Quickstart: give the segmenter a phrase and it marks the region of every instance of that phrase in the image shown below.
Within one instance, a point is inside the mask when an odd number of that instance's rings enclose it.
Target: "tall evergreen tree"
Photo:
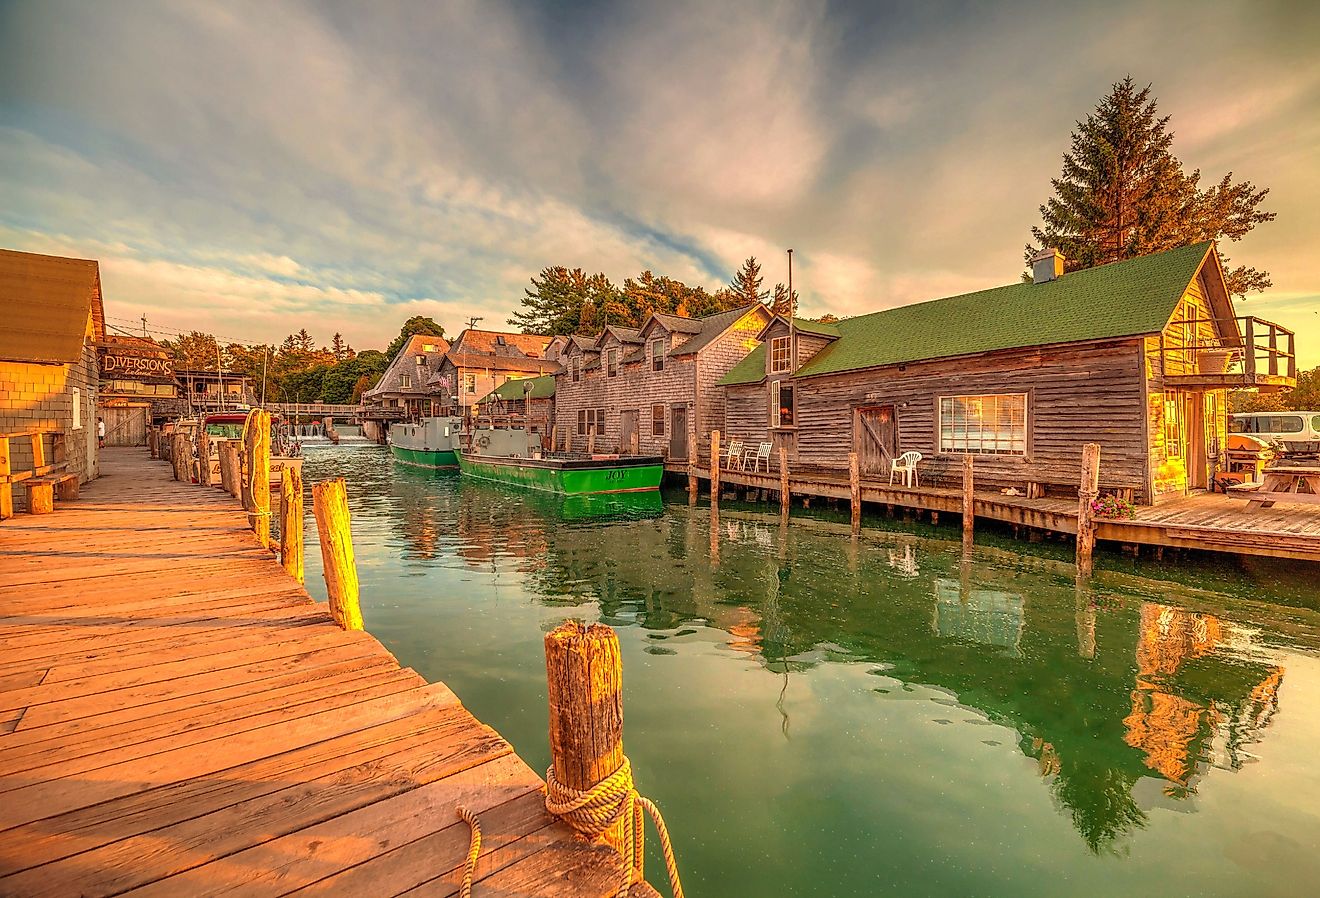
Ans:
[[[762,289],[763,278],[761,274],[761,267],[754,256],[746,259],[726,289],[729,294],[737,301],[738,305],[748,305],[756,303],[763,303],[770,295],[768,291]]]
[[[555,266],[542,269],[538,276],[531,278],[531,287],[525,288],[521,307],[508,321],[526,333],[550,335],[597,332],[607,323],[621,323],[626,314],[622,310],[620,292],[602,272],[589,275],[582,269]]]
[[[1238,241],[1257,224],[1273,220],[1276,214],[1258,210],[1269,190],[1256,188],[1249,182],[1233,183],[1231,172],[1206,190],[1199,189],[1200,170],[1186,174],[1171,150],[1174,133],[1169,128],[1169,116],[1159,117],[1150,85],[1138,90],[1130,76],[1117,83],[1072,134],[1070,151],[1064,154],[1061,176],[1052,180],[1054,193],[1040,209],[1043,226],[1031,228],[1036,245],[1025,248],[1027,260],[1042,246],[1062,251],[1068,270],[1081,269],[1210,239]],[[1243,266],[1231,270],[1221,252],[1230,291],[1239,296],[1271,286],[1268,273]]]
[[[770,306],[772,313],[786,317],[797,314],[799,299],[798,292],[793,289],[791,297],[787,288],[781,283],[776,283],[771,296]]]

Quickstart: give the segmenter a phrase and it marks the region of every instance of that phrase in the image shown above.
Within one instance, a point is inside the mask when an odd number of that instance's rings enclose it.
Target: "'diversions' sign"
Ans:
[[[106,354],[101,357],[101,373],[132,377],[173,377],[172,359],[130,355]]]

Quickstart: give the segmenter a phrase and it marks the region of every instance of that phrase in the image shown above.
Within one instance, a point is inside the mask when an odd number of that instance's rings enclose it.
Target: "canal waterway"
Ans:
[[[307,448],[304,478],[347,477],[366,626],[408,667],[451,686],[474,714],[504,734],[535,769],[549,764],[542,634],[566,618],[600,620],[618,628],[624,659],[625,743],[640,786],[665,812],[690,896],[1079,895],[1304,895],[1320,878],[1320,615],[1314,571],[1269,563],[1149,562],[1104,552],[1092,587],[1076,589],[1066,547],[980,537],[970,559],[961,555],[957,530],[871,519],[855,539],[843,517],[795,515],[785,529],[773,508],[724,504],[713,532],[709,506],[688,509],[683,493],[603,505],[522,492],[395,464],[381,447]],[[325,597],[309,509],[307,583],[314,596]],[[649,837],[651,878],[664,880]]]

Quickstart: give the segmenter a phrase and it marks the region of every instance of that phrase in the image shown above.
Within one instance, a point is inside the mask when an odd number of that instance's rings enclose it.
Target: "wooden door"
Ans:
[[[676,404],[670,407],[670,443],[669,458],[676,460],[686,460],[688,456],[688,418],[686,405]]]
[[[885,405],[857,408],[854,413],[854,451],[858,454],[861,473],[883,474],[889,470],[892,461],[899,453],[899,442],[898,423],[895,405]]]
[[[625,453],[630,452],[634,437],[638,434],[638,426],[639,412],[635,409],[621,410],[620,427],[620,438],[619,453]]]
[[[107,446],[146,446],[147,418],[149,407],[145,405],[104,407],[101,415],[106,426],[106,436],[105,441]]]

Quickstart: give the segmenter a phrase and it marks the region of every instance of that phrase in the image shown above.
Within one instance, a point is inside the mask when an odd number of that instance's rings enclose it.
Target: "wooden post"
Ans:
[[[210,487],[210,439],[203,423],[199,421],[198,430],[198,470],[199,474],[198,481],[199,485]]]
[[[12,485],[8,479],[12,472],[10,448],[10,442],[8,437],[0,437],[0,521],[13,516]]]
[[[281,562],[285,570],[300,584],[305,582],[304,568],[303,515],[303,486],[300,468],[294,465],[287,465],[282,472],[280,508]]]
[[[963,457],[963,472],[962,521],[962,540],[964,549],[968,549],[972,546],[974,539],[974,491],[973,458],[972,453],[965,453]]]
[[[718,503],[720,491],[720,433],[717,429],[711,432],[710,484],[711,500],[713,504]]]
[[[1098,481],[1100,458],[1100,446],[1095,443],[1088,443],[1083,446],[1077,526],[1076,555],[1077,578],[1081,579],[1090,577],[1093,570],[1093,553],[1095,541],[1095,528],[1091,503],[1098,495]]]
[[[332,616],[344,630],[362,630],[363,624],[359,601],[359,588],[352,543],[349,509],[343,477],[317,483],[313,489],[313,504],[323,562],[323,570]]]
[[[187,435],[177,431],[172,438],[171,459],[173,467],[174,478],[179,481],[185,482],[189,480],[188,470],[191,459]]]
[[[59,480],[55,486],[55,494],[57,498],[63,501],[78,499],[80,488],[79,479],[75,476]]]
[[[53,482],[44,481],[30,481],[26,484],[27,494],[28,513],[33,515],[48,514],[54,511],[54,499]]]
[[[43,433],[38,432],[31,435],[31,449],[33,460],[33,466],[34,470],[38,471],[47,464],[46,459]]]
[[[861,522],[861,501],[859,459],[857,452],[850,452],[849,458],[850,497],[851,517],[851,526],[854,531],[859,530]]]
[[[226,489],[233,498],[242,500],[243,494],[243,476],[239,442],[235,440],[227,440],[220,444],[220,456],[222,472],[222,483],[224,483],[224,471],[228,472]]]
[[[791,499],[789,483],[790,474],[788,464],[786,447],[781,446],[779,450],[780,482],[780,505],[781,517],[786,521],[789,515]]]
[[[694,428],[688,431],[687,440],[688,464],[688,498],[689,506],[695,506],[697,502],[699,487],[697,471],[698,471],[697,442],[696,432]]]
[[[267,411],[256,409],[249,413],[245,441],[249,448],[248,488],[251,498],[249,513],[249,525],[254,531],[262,547],[270,545],[270,417]]]
[[[544,636],[549,713],[549,740],[555,780],[568,788],[584,792],[614,774],[624,763],[623,732],[622,667],[617,634],[607,625],[568,621]],[[620,819],[601,834],[604,842],[624,855],[631,820]],[[636,858],[629,882],[642,881],[642,857]]]
[[[147,433],[149,454],[151,459],[157,459],[159,456],[159,433],[156,427],[153,426],[148,428],[148,435]]]
[[[587,434],[587,451],[588,455],[594,455],[595,439],[596,435],[594,429]]]

